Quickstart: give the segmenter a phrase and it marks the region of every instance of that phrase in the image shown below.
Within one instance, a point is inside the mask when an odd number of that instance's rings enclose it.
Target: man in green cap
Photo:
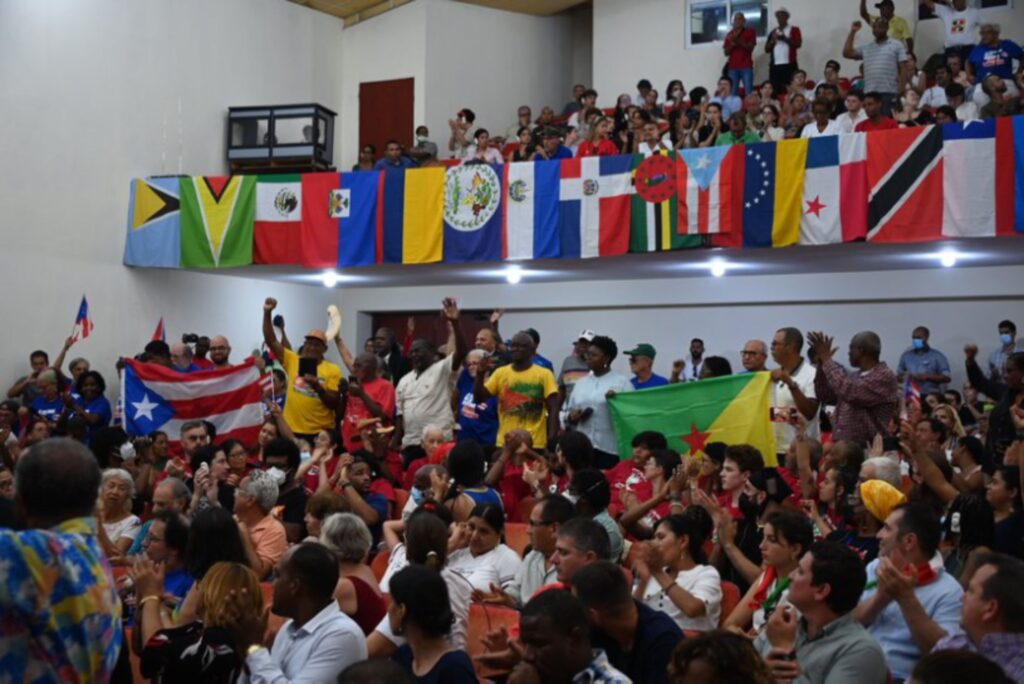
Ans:
[[[652,367],[656,352],[655,348],[650,343],[640,343],[633,349],[625,353],[629,358],[630,367],[634,374],[631,380],[633,387],[638,390],[668,385],[668,379],[654,373]]]

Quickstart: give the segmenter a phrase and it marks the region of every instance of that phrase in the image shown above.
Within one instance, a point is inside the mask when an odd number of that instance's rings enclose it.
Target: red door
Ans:
[[[382,158],[387,140],[398,140],[405,148],[411,147],[414,131],[413,107],[414,91],[414,78],[362,83],[359,89],[359,138],[360,150],[364,145],[371,144],[377,149],[377,159]]]

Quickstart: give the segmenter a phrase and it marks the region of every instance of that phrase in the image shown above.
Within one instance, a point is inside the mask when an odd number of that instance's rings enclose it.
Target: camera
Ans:
[[[194,344],[198,343],[199,339],[198,335],[194,333],[188,334],[182,334],[182,342],[188,344]]]

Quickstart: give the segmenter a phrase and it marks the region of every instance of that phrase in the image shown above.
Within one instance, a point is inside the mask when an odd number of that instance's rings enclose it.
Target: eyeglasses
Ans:
[[[528,526],[532,528],[543,526],[549,526],[555,523],[548,521],[536,521],[532,519],[528,519]]]
[[[742,350],[741,353],[742,356],[752,356],[761,355],[764,353],[763,352],[752,350]]]

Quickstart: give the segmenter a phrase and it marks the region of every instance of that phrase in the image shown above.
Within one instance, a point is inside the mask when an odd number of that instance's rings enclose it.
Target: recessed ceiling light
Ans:
[[[952,250],[945,250],[939,254],[939,260],[942,266],[949,268],[953,267],[956,265],[958,258],[958,253]]]
[[[514,285],[520,283],[522,279],[522,270],[519,266],[511,265],[505,271],[505,276],[508,283]]]
[[[321,279],[324,286],[328,288],[334,288],[338,283],[340,278],[338,274],[332,271],[325,271]]]
[[[715,277],[721,277],[725,275],[727,268],[725,262],[719,259],[715,259],[709,262],[709,267],[711,275]]]

